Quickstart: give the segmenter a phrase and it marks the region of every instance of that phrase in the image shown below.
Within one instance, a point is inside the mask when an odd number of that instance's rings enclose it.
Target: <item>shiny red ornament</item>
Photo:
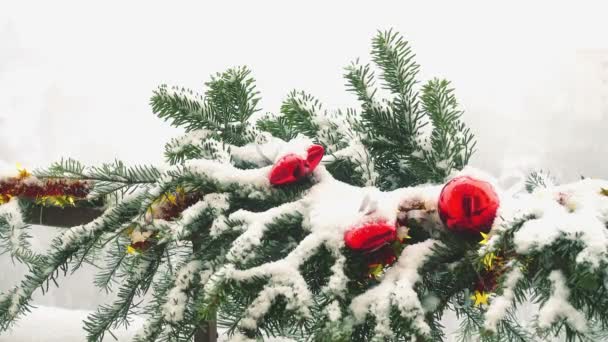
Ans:
[[[311,173],[316,168],[321,161],[324,155],[324,148],[320,145],[313,145],[307,149],[307,157],[305,165],[305,166]]]
[[[295,154],[288,154],[281,158],[273,167],[270,173],[269,179],[271,184],[276,185],[280,185],[292,183],[300,179],[304,176],[305,172],[305,168],[303,160]]]
[[[362,251],[372,251],[394,241],[397,237],[397,231],[394,225],[388,223],[385,221],[381,220],[379,221],[373,221],[359,227],[354,228],[347,231],[344,236],[344,239],[346,246],[353,250]]]
[[[138,251],[145,251],[149,249],[149,248],[153,246],[153,244],[151,241],[145,240],[147,241],[142,241],[136,242],[131,244],[131,247]]]
[[[438,209],[440,217],[446,227],[450,230],[458,232],[468,232],[477,234],[480,232],[488,233],[496,216],[497,210],[499,206],[499,198],[493,187],[490,183],[466,176],[462,176],[453,179],[444,186],[439,197]]]
[[[269,175],[269,180],[272,185],[281,185],[294,183],[313,172],[320,162],[324,154],[324,148],[319,145],[313,145],[307,149],[307,158],[304,159],[295,154],[289,154],[282,157],[272,168]]]

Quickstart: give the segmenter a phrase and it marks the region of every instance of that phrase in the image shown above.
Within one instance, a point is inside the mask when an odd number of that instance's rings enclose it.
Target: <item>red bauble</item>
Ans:
[[[305,175],[305,167],[304,162],[301,158],[294,154],[288,154],[283,157],[275,164],[271,170],[269,178],[271,184],[275,185],[279,185],[292,183],[298,180]]]
[[[313,145],[307,149],[307,158],[303,159],[295,154],[288,154],[282,157],[272,168],[269,175],[269,180],[272,185],[280,185],[293,183],[299,180],[313,172],[320,162],[324,154],[324,148],[319,145]]]
[[[347,231],[344,236],[345,245],[351,249],[361,251],[370,251],[375,250],[391,242],[395,241],[397,234],[395,226],[386,222],[386,221],[381,220],[379,221],[373,221],[359,227],[354,228]]]
[[[472,178],[467,176],[462,176],[453,179],[444,186],[439,197],[438,210],[441,219],[448,229],[460,232],[469,232],[478,234],[480,232],[489,232],[496,215],[499,204],[499,199],[493,187],[490,183]]]
[[[305,165],[309,172],[312,172],[318,165],[322,159],[324,154],[324,149],[322,146],[318,145],[313,145],[307,149],[307,157]]]

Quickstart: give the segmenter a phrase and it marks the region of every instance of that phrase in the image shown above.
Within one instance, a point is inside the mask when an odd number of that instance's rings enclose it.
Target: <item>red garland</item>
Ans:
[[[0,179],[0,197],[5,198],[16,197],[32,199],[36,199],[44,197],[67,196],[77,199],[83,199],[88,195],[92,187],[90,182],[76,180],[56,179],[39,179],[29,176],[27,177],[13,177]]]
[[[134,249],[138,251],[142,252],[146,251],[151,248],[154,244],[152,241],[148,240],[144,241],[141,241],[133,243],[130,246]]]
[[[159,207],[155,210],[154,217],[165,220],[171,220],[180,216],[183,211],[187,208],[198,202],[202,198],[201,194],[197,193],[190,193],[176,192],[174,196],[175,196],[175,200],[173,202],[169,201],[163,201]]]
[[[493,272],[487,272],[479,277],[474,286],[474,290],[481,292],[486,292],[490,293],[495,291],[498,285],[498,275]]]

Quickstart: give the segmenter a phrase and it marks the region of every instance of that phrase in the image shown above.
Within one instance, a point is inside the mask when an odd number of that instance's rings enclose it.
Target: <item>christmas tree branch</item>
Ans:
[[[17,317],[28,309],[32,294],[38,288],[51,281],[56,282],[57,272],[61,269],[67,271],[66,264],[80,249],[82,245],[93,244],[105,232],[117,229],[138,214],[143,195],[136,195],[110,209],[96,220],[88,224],[71,228],[65,232],[59,237],[54,239],[50,251],[40,258],[40,262],[34,264],[30,273],[25,278],[18,287],[11,291],[0,300],[0,328],[4,330],[8,328]]]

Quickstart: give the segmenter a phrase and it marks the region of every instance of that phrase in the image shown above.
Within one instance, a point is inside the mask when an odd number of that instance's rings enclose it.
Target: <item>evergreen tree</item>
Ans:
[[[128,166],[119,161],[89,168],[69,158],[31,175],[23,169],[16,177],[0,179],[0,240],[3,250],[31,269],[17,287],[0,297],[0,328],[6,329],[31,308],[32,293],[60,283],[62,277],[89,262],[101,268],[94,285],[117,294],[116,302],[102,306],[83,323],[89,341],[100,341],[114,330],[128,325],[131,314],[146,314],[148,322],[135,341],[191,341],[201,322],[216,319],[234,342],[282,337],[300,341],[434,341],[446,338],[440,319],[446,311],[455,311],[461,321],[460,340],[509,341],[534,341],[555,335],[571,340],[598,340],[608,332],[607,266],[608,181],[586,179],[558,187],[543,173],[532,174],[527,185],[529,192],[508,196],[499,191],[500,207],[484,223],[465,227],[449,223],[459,218],[442,207],[441,201],[463,213],[466,220],[489,216],[478,198],[495,205],[490,189],[479,197],[464,196],[461,202],[445,193],[453,181],[464,181],[468,192],[478,184],[485,188],[493,180],[466,165],[475,148],[474,136],[461,120],[462,113],[449,82],[438,78],[420,84],[417,79],[419,67],[406,40],[394,31],[379,32],[372,41],[371,64],[352,63],[344,71],[347,89],[357,97],[361,107],[329,111],[312,95],[297,90],[288,94],[278,113],[253,120],[259,109],[259,95],[249,69],[241,66],[212,76],[202,96],[187,88],[160,86],[150,100],[154,114],[186,132],[166,145],[167,167]],[[68,229],[53,241],[47,253],[40,255],[30,251],[28,230],[21,215],[34,205],[79,206],[105,203],[105,212],[92,222]],[[518,307],[530,299],[541,306],[532,322],[520,322],[515,314]],[[152,291],[152,301],[142,301],[142,295]]]

